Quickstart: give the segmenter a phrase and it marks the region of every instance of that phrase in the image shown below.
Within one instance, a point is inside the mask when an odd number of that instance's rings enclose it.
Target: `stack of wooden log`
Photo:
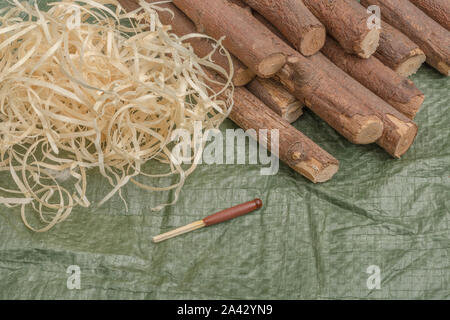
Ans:
[[[171,11],[160,11],[160,18],[163,23],[172,25],[173,32],[180,36],[195,32],[205,33],[216,39],[224,38],[223,43],[233,56],[235,95],[235,104],[229,118],[244,129],[279,129],[280,139],[278,155],[282,161],[313,182],[326,182],[337,172],[339,164],[337,160],[291,125],[302,113],[302,105],[307,107],[352,143],[359,144],[376,143],[394,157],[399,158],[410,148],[418,132],[418,126],[413,121],[424,100],[424,95],[407,77],[415,73],[425,61],[447,77],[450,72],[450,1],[431,0],[324,0],[174,0],[170,3],[158,4]],[[205,56],[212,51],[212,44],[204,39],[189,39],[190,44],[198,56]],[[369,23],[374,5],[380,7],[382,16],[381,29]],[[139,0],[118,0],[126,10],[139,9]],[[219,52],[213,59],[225,69],[229,69],[228,62]],[[146,0],[155,4],[161,0]]]

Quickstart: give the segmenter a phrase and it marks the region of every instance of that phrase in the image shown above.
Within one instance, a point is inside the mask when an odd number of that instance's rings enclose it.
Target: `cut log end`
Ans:
[[[322,183],[328,181],[338,172],[339,168],[339,163],[330,163],[326,165],[314,159],[311,159],[307,161],[301,161],[296,165],[295,170],[297,171],[314,183]]]
[[[274,54],[266,58],[262,61],[261,62],[258,67],[258,73],[261,77],[265,78],[269,78],[275,75],[286,63],[287,58],[284,54],[280,53],[278,54]]]
[[[397,140],[397,144],[394,147],[392,151],[392,156],[399,158],[409,150],[415,139],[417,135],[418,131],[418,127],[413,123],[406,123],[393,115],[387,114],[387,118],[396,125],[397,129],[397,134],[401,137]]]
[[[398,66],[395,70],[398,74],[404,77],[408,77],[416,73],[424,62],[425,62],[426,58],[426,57],[423,51],[419,49],[414,49],[409,58]]]
[[[355,50],[361,58],[367,59],[372,56],[378,48],[380,39],[380,29],[379,29],[373,28],[375,29],[370,30],[360,43],[360,47],[359,48],[355,48]]]
[[[412,118],[414,118],[417,112],[419,111],[425,100],[425,96],[426,95],[422,94],[411,99],[410,103],[411,109],[412,109],[416,110]]]
[[[235,72],[233,78],[233,84],[238,87],[240,86],[244,86],[246,85],[254,79],[255,75],[251,70],[247,68],[247,69],[242,68],[242,69],[235,70]]]
[[[293,123],[294,122],[303,115],[303,105],[298,101],[296,101],[292,103],[287,107],[287,110],[283,117],[283,119],[289,122],[289,123]]]
[[[418,131],[416,126],[410,126],[404,134],[403,134],[395,151],[394,156],[395,157],[399,158],[409,150],[414,141]]]
[[[442,61],[437,64],[437,70],[441,73],[446,76],[450,76],[450,66],[446,63]]]
[[[384,128],[383,123],[378,117],[372,116],[364,117],[358,116],[354,117],[360,117],[359,122],[361,125],[355,135],[353,142],[357,144],[369,144],[374,142],[378,140],[382,136]]]
[[[316,176],[315,183],[322,183],[331,180],[334,175],[338,172],[339,168],[339,166],[337,165],[330,165],[326,167]]]
[[[305,56],[310,56],[316,53],[321,50],[325,43],[326,37],[326,29],[322,26],[317,26],[312,28],[305,34],[300,46],[301,53]]]

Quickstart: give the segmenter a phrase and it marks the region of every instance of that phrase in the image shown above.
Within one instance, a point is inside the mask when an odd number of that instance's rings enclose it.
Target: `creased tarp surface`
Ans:
[[[426,95],[426,102],[416,119],[420,126],[420,133],[412,149],[400,160],[394,160],[377,146],[355,146],[344,140],[322,121],[308,111],[295,125],[341,161],[341,169],[333,181],[315,186],[282,164],[277,176],[260,176],[260,165],[228,165],[202,166],[189,178],[177,204],[160,212],[153,212],[149,209],[174,195],[149,193],[129,184],[123,193],[129,204],[128,214],[118,196],[101,208],[76,209],[67,221],[45,234],[34,233],[25,228],[16,209],[0,208],[0,299],[94,298],[99,299],[133,298],[158,299],[256,299],[301,299],[379,298],[450,299],[450,81],[425,65],[412,79]],[[151,236],[199,219],[209,214],[259,196],[264,202],[264,208],[257,212],[224,224],[205,229],[156,245],[151,242]],[[81,290],[68,290],[66,269],[72,265],[80,266],[81,273]],[[90,193],[96,201],[107,192],[107,183],[92,171]],[[368,289],[366,269],[372,265],[379,266],[381,274],[381,289]],[[237,128],[228,120],[221,129]]]

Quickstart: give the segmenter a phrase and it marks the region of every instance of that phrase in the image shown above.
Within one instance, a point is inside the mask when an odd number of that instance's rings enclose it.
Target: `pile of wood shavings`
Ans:
[[[10,207],[20,206],[23,221],[28,228],[40,232],[46,231],[67,218],[75,206],[91,207],[87,191],[90,170],[97,168],[110,186],[99,206],[116,194],[122,197],[121,188],[129,182],[151,191],[175,190],[174,202],[159,205],[156,210],[175,203],[186,178],[195,168],[195,164],[186,169],[175,162],[171,150],[171,135],[175,129],[184,128],[193,134],[195,121],[202,121],[204,130],[217,128],[227,116],[232,106],[232,99],[225,101],[218,96],[226,90],[232,94],[231,76],[234,70],[225,70],[213,63],[210,57],[197,57],[190,46],[183,41],[188,37],[209,37],[198,34],[190,35],[180,38],[170,32],[170,26],[161,25],[158,16],[158,7],[141,0],[142,9],[127,14],[116,1],[84,0],[77,2],[65,0],[51,4],[49,11],[41,11],[36,4],[11,0],[8,7],[0,11],[0,171],[10,175],[14,184],[0,186],[0,203]],[[151,178],[175,175],[179,176],[178,182],[172,186],[154,187],[137,182],[135,178],[142,175]],[[207,66],[227,79],[221,92],[215,92],[208,87],[209,79],[202,69]],[[168,174],[153,175],[140,169],[148,160],[156,160],[168,165]],[[216,48],[232,60],[218,40]],[[62,180],[71,181],[70,187],[62,186]]]

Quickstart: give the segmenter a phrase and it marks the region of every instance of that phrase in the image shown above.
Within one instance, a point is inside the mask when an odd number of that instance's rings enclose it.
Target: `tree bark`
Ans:
[[[425,52],[427,59],[427,63],[429,64],[446,76],[450,76],[450,32],[436,22],[407,0],[360,0],[364,6],[374,5],[378,5],[383,13],[383,19],[390,24],[403,32],[412,40]]]
[[[371,110],[365,106],[349,92],[341,87],[338,81],[330,80],[325,70],[320,70],[321,65],[315,65],[276,36],[266,27],[251,15],[250,11],[233,1],[219,0],[200,1],[174,0],[174,2],[193,16],[198,19],[198,24],[210,25],[212,30],[221,30],[218,36],[226,34],[234,37],[234,30],[246,30],[240,33],[237,39],[229,38],[230,43],[239,43],[240,48],[236,53],[244,55],[251,55],[260,49],[254,47],[252,41],[238,42],[243,34],[266,34],[265,40],[268,44],[275,43],[287,57],[292,56],[291,67],[276,75],[295,97],[350,141],[357,144],[367,144],[375,142],[382,135],[383,127],[381,119]],[[203,10],[204,7],[215,8],[214,14]],[[232,7],[232,16],[227,16],[229,7]],[[217,12],[221,14],[220,19],[216,20]],[[297,72],[288,72],[294,68]],[[245,21],[243,25],[240,25],[241,21]]]
[[[295,122],[303,113],[303,105],[278,82],[273,79],[268,79],[256,78],[248,84],[247,89],[276,113],[283,119],[291,123]]]
[[[319,53],[310,57],[318,63],[325,65],[328,70],[328,75],[337,81],[340,81],[345,88],[353,93],[356,98],[364,103],[369,108],[374,111],[377,116],[383,120],[384,130],[381,138],[376,142],[380,146],[392,156],[396,158],[400,158],[405,153],[409,150],[414,141],[418,131],[417,125],[412,121],[376,95],[349,76],[335,65],[322,54]]]
[[[159,17],[162,23],[172,26],[172,30],[177,36],[181,37],[188,34],[197,32],[195,24],[181,11],[176,6],[171,3],[164,3],[162,4],[158,4],[159,7],[171,10],[175,14],[165,11],[159,11]],[[250,82],[256,75],[246,66],[236,58],[232,56],[233,70],[234,68],[233,80],[234,86],[244,86]],[[214,49],[212,42],[206,39],[198,38],[193,38],[186,41],[191,45],[197,56],[204,57],[211,53]],[[229,61],[226,56],[217,51],[212,55],[212,60],[218,65],[228,71],[230,68]],[[125,10],[132,11],[140,7],[136,0],[119,0],[120,3]],[[146,0],[150,3],[158,2],[161,0]]]
[[[368,58],[375,52],[379,44],[380,30],[375,28],[370,30],[367,23],[369,16],[364,8],[354,0],[304,0],[304,3],[311,11],[325,26],[327,30],[341,45],[347,52],[355,54],[363,58]]]
[[[200,0],[173,0],[174,4],[186,14],[198,27],[198,31],[206,33],[214,38],[218,39],[225,37],[223,43],[227,48],[231,52],[260,77],[267,78],[272,77],[286,62],[286,57],[283,51],[283,46],[282,42],[265,28],[259,28],[252,25],[252,16],[250,11],[244,9],[233,1],[221,0],[212,0],[208,1]]]
[[[424,100],[424,94],[409,79],[402,77],[397,74],[374,57],[367,59],[361,59],[344,51],[336,41],[328,37],[322,51],[333,63],[363,85],[412,120],[420,108]]]
[[[273,143],[270,135],[268,141],[263,141],[264,137],[255,137],[260,143],[264,143],[273,153],[278,154],[279,159],[311,181],[315,183],[329,181],[338,170],[339,166],[339,161],[325,151],[311,140],[280,117],[246,89],[241,87],[235,89],[234,98],[234,106],[229,118],[244,130],[253,129],[258,133],[262,130],[278,130],[279,134],[279,151],[272,150]]]
[[[315,183],[325,182],[331,179],[338,170],[340,162],[317,145],[307,137],[293,127],[286,121],[281,118],[261,101],[244,88],[235,88],[234,99],[234,106],[231,111],[229,118],[244,130],[253,129],[258,133],[262,130],[266,130],[279,129],[279,150],[272,150],[272,145],[271,136],[268,136],[269,140],[265,142],[269,149],[275,154],[285,163],[296,171]],[[182,34],[190,33],[191,28],[187,22],[190,19],[183,19],[183,14],[175,8],[170,8],[174,14],[173,20],[162,23],[173,24],[174,29],[182,28],[178,32]],[[120,0],[125,9],[130,10],[136,9],[130,5],[131,1],[126,1]],[[262,137],[254,137],[261,142]],[[184,26],[188,28],[183,29]]]
[[[380,39],[380,43],[378,48],[374,55],[377,58],[384,64],[389,67],[400,75],[406,77],[416,73],[426,59],[425,53],[419,48],[419,46],[398,30],[385,22],[382,22],[382,29]]]
[[[450,1],[446,0],[409,0],[418,7],[434,20],[450,31]]]
[[[395,157],[399,157],[407,151],[412,144],[417,133],[417,127],[413,122],[408,120],[405,116],[394,109],[384,101],[376,96],[366,88],[352,78],[346,73],[335,65],[323,55],[318,53],[306,59],[315,66],[315,70],[326,70],[327,84],[337,83],[341,86],[340,93],[344,92],[351,93],[354,98],[364,104],[362,107],[368,108],[375,112],[377,116],[383,119],[383,132],[381,138],[376,142],[390,154]],[[305,93],[301,86],[302,78],[297,74],[310,74],[310,70],[306,69],[307,63],[303,62],[297,65],[297,71],[289,65],[286,66],[276,75],[290,91],[300,99]],[[261,22],[270,29],[275,29],[264,17],[260,17]],[[365,61],[350,54],[345,54],[362,63]],[[317,87],[326,88],[324,84],[318,84]],[[320,91],[315,94],[317,99],[321,92]],[[297,59],[301,60],[302,55],[298,55]]]
[[[289,43],[289,41],[276,27],[257,11],[253,11],[252,13],[255,18],[267,28],[274,34],[284,42],[287,43]]]
[[[328,66],[313,58],[321,53],[319,53],[307,58],[294,51],[294,54],[289,57],[287,65],[276,75],[276,79],[282,83],[285,87],[290,92],[306,106],[351,142],[358,144],[369,144],[378,140],[382,134],[383,130],[383,124],[380,117],[377,116],[375,112],[366,106],[361,100],[356,98],[351,92],[341,85],[340,80],[335,77],[330,77]]]
[[[233,100],[234,104],[228,117],[240,127],[245,130],[253,129],[255,132],[246,132],[263,145],[282,161],[296,171],[314,183],[325,182],[332,178],[339,168],[339,161],[283,119],[249,91],[243,87],[239,87],[234,90]],[[216,92],[220,91],[223,87],[218,84],[225,81],[215,73],[205,69],[205,71],[213,81],[209,81],[208,85]],[[274,129],[278,134],[277,144],[273,139],[272,134],[269,134]],[[229,98],[228,92],[224,92],[221,97],[225,100]],[[260,134],[265,131],[267,134]]]
[[[288,39],[299,52],[306,56],[312,55],[319,51],[324,45],[326,35],[326,31],[323,25],[308,9],[301,0],[242,0],[248,5],[265,17],[269,21]]]

